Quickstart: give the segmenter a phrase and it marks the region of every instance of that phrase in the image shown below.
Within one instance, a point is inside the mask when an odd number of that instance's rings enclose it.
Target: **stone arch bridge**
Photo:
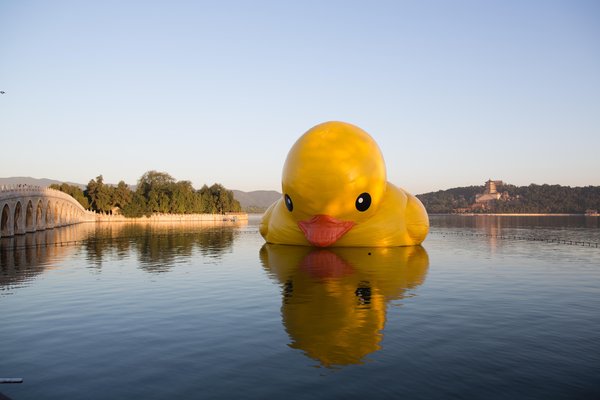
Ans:
[[[82,222],[95,222],[95,213],[86,210],[70,195],[54,189],[26,185],[0,186],[0,237],[10,237],[16,235],[75,224]]]

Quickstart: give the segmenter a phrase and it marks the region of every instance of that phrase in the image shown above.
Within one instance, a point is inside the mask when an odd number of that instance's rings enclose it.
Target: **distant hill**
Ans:
[[[489,202],[486,209],[478,210],[471,209],[477,194],[483,193],[485,186],[478,186],[460,187],[417,195],[429,213],[481,212],[502,213],[567,213],[582,214],[589,210],[600,210],[600,186],[571,187],[567,186],[542,184],[544,185],[531,184],[527,186],[517,186],[509,184],[503,184],[498,187],[498,192],[507,193],[506,200],[499,199]]]
[[[235,199],[239,201],[244,211],[249,212],[255,212],[257,213],[264,212],[270,205],[281,197],[281,193],[274,191],[259,190],[257,191],[246,192],[238,190],[232,190]]]
[[[37,179],[39,178],[25,177],[10,177],[6,178],[0,178],[0,186],[5,185],[14,185],[21,184],[35,186],[46,187],[55,184],[67,183],[81,188],[81,189],[85,189],[87,184],[74,183],[70,182],[65,182],[57,180],[45,178]]]

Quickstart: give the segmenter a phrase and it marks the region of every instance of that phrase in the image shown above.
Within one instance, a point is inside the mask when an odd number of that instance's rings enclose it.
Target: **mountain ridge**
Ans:
[[[273,190],[258,190],[247,192],[236,190],[232,190],[235,199],[239,201],[242,209],[248,212],[263,212],[273,203],[281,197],[281,193]]]

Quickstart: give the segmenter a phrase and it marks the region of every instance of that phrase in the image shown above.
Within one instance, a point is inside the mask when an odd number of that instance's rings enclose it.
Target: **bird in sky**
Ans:
[[[5,94],[5,92],[4,91],[0,91],[0,94]]]

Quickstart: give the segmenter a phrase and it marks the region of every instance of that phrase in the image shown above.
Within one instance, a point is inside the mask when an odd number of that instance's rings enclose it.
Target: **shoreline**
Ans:
[[[591,215],[579,213],[429,213],[429,215],[444,215],[467,216],[512,216],[510,217],[519,216],[562,216],[560,217],[569,216],[594,217],[599,217],[600,215],[596,214]]]
[[[151,223],[174,222],[202,222],[229,222],[248,221],[248,213],[228,213],[226,214],[154,214],[150,216],[134,217],[126,217],[122,215],[116,215],[96,214],[94,220],[88,222],[101,223],[111,222],[128,223]]]

